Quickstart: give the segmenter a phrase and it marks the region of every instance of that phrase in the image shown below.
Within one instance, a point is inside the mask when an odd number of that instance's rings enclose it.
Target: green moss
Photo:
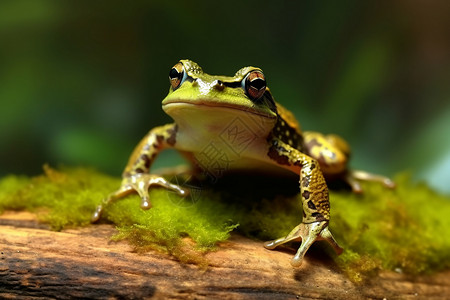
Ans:
[[[201,257],[200,252],[214,249],[218,242],[226,240],[229,236],[229,232],[233,230],[237,225],[231,221],[231,215],[226,209],[225,205],[219,201],[214,201],[217,196],[212,193],[208,193],[210,202],[203,198],[197,200],[196,205],[186,206],[173,202],[175,195],[171,194],[170,199],[166,190],[154,189],[149,192],[153,207],[146,211],[139,208],[140,199],[135,195],[115,202],[106,208],[105,217],[118,226],[119,233],[112,238],[116,240],[127,238],[139,253],[148,249],[156,249],[170,254],[185,262],[207,263]],[[192,240],[183,238],[189,236]]]
[[[5,177],[0,180],[0,215],[6,209],[16,209],[14,210],[24,209],[27,204],[21,199],[19,195],[19,191],[23,190],[26,186],[30,184],[30,179],[23,176],[18,176],[10,175]]]
[[[350,276],[355,281],[359,281],[366,275],[380,269],[387,269],[412,274],[417,274],[440,270],[450,267],[450,217],[450,198],[439,195],[423,184],[412,184],[409,176],[403,174],[396,177],[397,186],[396,190],[387,190],[376,184],[364,184],[365,192],[363,196],[346,193],[332,193],[332,219],[329,226],[346,251],[335,260]]]
[[[450,268],[450,198],[437,194],[423,184],[413,184],[408,175],[399,175],[396,179],[398,186],[395,190],[388,190],[378,184],[368,183],[363,185],[365,192],[362,196],[345,191],[331,192],[332,219],[329,226],[336,238],[346,250],[341,256],[336,256],[326,244],[321,245],[353,281],[360,281],[381,269],[401,271],[410,274],[424,273]],[[153,207],[145,212],[139,208],[139,198],[135,195],[114,202],[106,208],[103,220],[114,223],[118,230],[113,240],[127,239],[139,253],[152,248],[170,254],[185,262],[192,262],[202,265],[208,264],[201,253],[215,249],[218,242],[226,240],[230,232],[238,226],[241,232],[252,237],[265,240],[283,236],[301,221],[301,207],[297,196],[280,196],[272,187],[284,189],[280,184],[257,184],[258,188],[249,188],[246,181],[241,187],[234,185],[232,191],[226,183],[202,188],[193,201],[179,197],[162,189],[152,189],[150,195]],[[56,170],[44,166],[44,174],[33,178],[10,176],[0,179],[0,212],[7,209],[36,211],[39,218],[56,230],[68,227],[89,225],[91,214],[102,198],[120,185],[120,179],[107,176],[93,170],[83,168]],[[267,185],[267,189],[260,188]]]
[[[90,215],[100,199],[113,190],[120,184],[120,180],[101,174],[90,169],[81,168],[58,171],[47,166],[44,166],[44,174],[36,177],[30,178],[11,176],[6,177],[0,180],[0,187],[2,191],[0,195],[0,210],[10,209],[13,210],[28,210],[37,213],[39,219],[49,224],[53,230],[60,230],[65,227],[82,226],[90,224]]]

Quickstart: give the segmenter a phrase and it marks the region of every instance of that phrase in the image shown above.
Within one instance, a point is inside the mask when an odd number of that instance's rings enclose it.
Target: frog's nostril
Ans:
[[[217,79],[214,83],[214,88],[220,91],[222,91],[223,90],[225,86],[222,81],[218,80]]]

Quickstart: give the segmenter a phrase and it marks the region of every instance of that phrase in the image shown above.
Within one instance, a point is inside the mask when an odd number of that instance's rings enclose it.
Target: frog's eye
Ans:
[[[264,93],[266,89],[266,81],[264,76],[262,72],[258,70],[257,70],[250,72],[246,77],[244,81],[244,88],[248,96],[253,100],[259,99]]]
[[[178,63],[170,70],[169,75],[169,79],[173,90],[177,89],[185,78],[186,77],[183,65],[182,63]]]

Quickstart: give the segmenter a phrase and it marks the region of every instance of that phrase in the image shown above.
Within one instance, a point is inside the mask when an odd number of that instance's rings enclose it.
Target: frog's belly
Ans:
[[[263,175],[267,175],[280,177],[295,178],[300,175],[294,173],[290,170],[281,167],[275,164],[261,160],[247,157],[238,157],[234,156],[230,153],[224,152],[220,152],[220,155],[214,156],[211,149],[208,158],[207,153],[202,153],[202,152],[195,154],[188,152],[180,151],[181,154],[202,172],[217,178],[227,175],[238,173],[240,174],[253,173],[257,173]]]
[[[300,176],[289,170],[276,165],[264,162],[264,161],[247,158],[243,158],[232,163],[229,167],[225,172],[226,174],[238,172],[239,173],[254,173],[267,174],[272,176],[285,177],[296,177]]]

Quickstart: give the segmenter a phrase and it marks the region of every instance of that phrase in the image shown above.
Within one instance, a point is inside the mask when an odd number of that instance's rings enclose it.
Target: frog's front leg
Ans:
[[[157,127],[153,129],[145,136],[134,150],[124,171],[122,177],[123,179],[120,188],[106,197],[98,207],[92,217],[93,222],[98,221],[104,208],[112,201],[120,198],[132,192],[137,192],[141,198],[141,209],[149,209],[151,205],[149,198],[148,190],[150,186],[160,186],[174,191],[183,196],[187,195],[188,191],[176,185],[171,183],[161,176],[148,173],[152,163],[160,151],[166,148],[173,147],[176,142],[177,125],[173,124]]]
[[[290,232],[287,236],[271,241],[266,242],[264,245],[267,249],[273,249],[282,244],[295,240],[301,240],[301,245],[291,262],[292,266],[300,266],[306,252],[313,243],[318,240],[326,240],[334,249],[339,255],[343,250],[334,239],[328,228],[330,213],[328,190],[326,183],[317,161],[284,143],[278,140],[274,139],[269,151],[269,157],[293,171],[300,174],[300,188],[303,210],[303,218],[301,223]]]

